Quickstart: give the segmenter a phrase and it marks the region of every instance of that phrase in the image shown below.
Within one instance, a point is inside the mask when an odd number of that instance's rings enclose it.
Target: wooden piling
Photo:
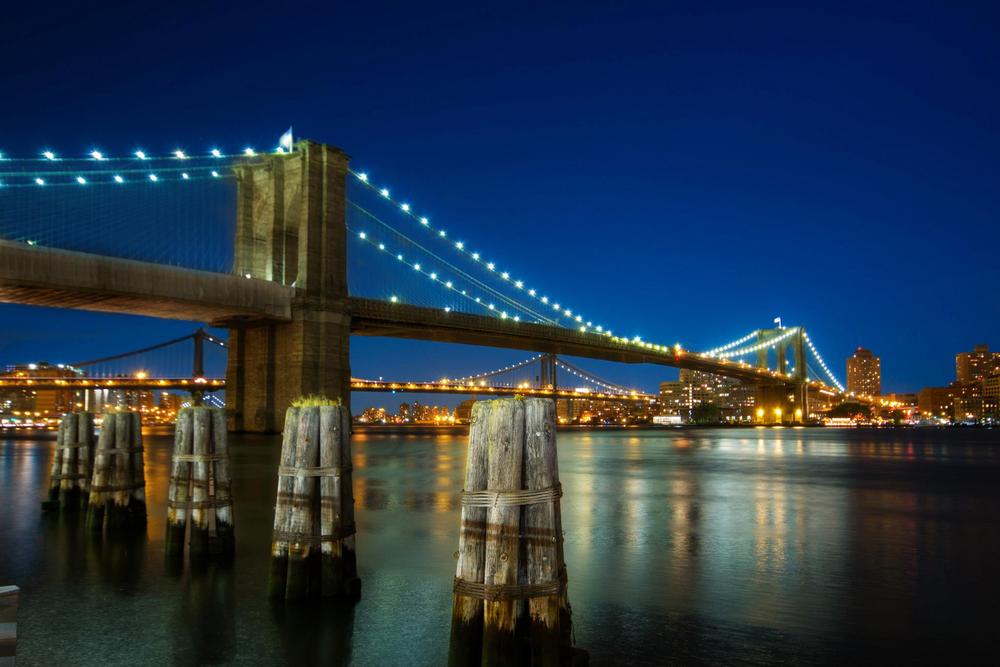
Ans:
[[[466,486],[462,495],[462,522],[455,588],[449,665],[453,667],[472,665],[509,665],[526,664],[552,666],[586,664],[586,653],[572,647],[559,503],[560,490],[555,439],[555,407],[552,400],[513,398],[474,404],[466,472]],[[481,608],[481,650],[477,650],[475,630]],[[478,553],[483,553],[481,566],[476,568]]]
[[[76,412],[63,415],[57,429],[56,446],[50,471],[50,485],[48,497],[42,504],[43,510],[59,510],[73,512],[86,508],[89,494],[93,437],[93,420],[91,414],[84,412]]]
[[[145,487],[142,452],[141,419],[139,413],[123,412],[106,412],[102,420],[101,432],[95,452],[89,496],[87,522],[93,531],[108,530],[114,532],[140,528],[146,526]]]
[[[232,554],[235,549],[235,537],[228,449],[226,414],[224,409],[213,409],[212,414],[212,440],[215,458],[210,465],[213,481],[215,520],[215,534],[210,537],[209,552],[215,554]]]
[[[167,520],[165,543],[165,551],[168,557],[179,556],[184,553],[188,514],[188,502],[190,497],[191,463],[189,459],[192,453],[193,441],[193,416],[191,411],[182,409],[177,416],[171,470],[171,476],[168,489]]]
[[[224,410],[198,406],[181,409],[176,422],[171,478],[168,493],[168,508],[165,550],[169,557],[183,556],[188,530],[190,555],[194,558],[211,555],[230,554],[234,551],[234,532],[225,418]]]
[[[42,510],[54,510],[59,508],[60,502],[60,494],[62,467],[62,461],[66,436],[64,424],[60,422],[57,431],[56,447],[53,456],[53,460],[50,469],[50,485],[47,500],[42,503]]]
[[[115,437],[115,422],[113,418],[113,413],[106,413],[103,418],[100,432],[94,455],[93,475],[88,503],[87,524],[95,533],[104,530],[106,509],[108,503],[111,466],[110,462],[114,455],[110,450],[114,449]]]
[[[280,457],[274,520],[273,524],[272,557],[269,584],[269,595],[274,598],[285,597],[287,585],[287,577],[289,550],[288,532],[295,478],[289,475],[282,475],[280,470],[295,467],[295,443],[298,437],[299,407],[292,406],[287,409]]]
[[[360,581],[357,577],[350,446],[350,415],[347,408],[331,401],[315,399],[289,409],[283,441],[272,546],[271,596],[292,600],[310,597],[336,597],[355,599],[360,595]]]
[[[483,621],[483,602],[481,598],[466,595],[456,591],[453,595],[453,610],[449,654],[449,665],[456,667],[480,664],[482,653]],[[462,505],[456,581],[484,582],[486,531],[486,507]],[[487,443],[489,404],[481,401],[475,403],[472,410],[464,489],[469,492],[480,491],[487,489]]]

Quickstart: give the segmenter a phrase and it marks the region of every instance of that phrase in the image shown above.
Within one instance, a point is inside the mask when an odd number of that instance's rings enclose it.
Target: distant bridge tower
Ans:
[[[347,288],[345,193],[349,156],[337,148],[303,140],[291,154],[265,155],[236,167],[237,213],[234,272],[238,275],[277,282],[295,288],[289,322],[230,321],[230,349],[226,380],[227,402],[232,410],[230,428],[239,431],[273,432],[282,429],[284,413],[291,401],[302,395],[321,394],[350,404],[349,319],[346,308]]]
[[[542,389],[551,386],[552,390],[557,388],[556,364],[556,354],[544,354],[539,358],[540,366],[539,387]]]
[[[808,377],[805,350],[805,328],[796,327],[795,332],[790,336],[774,344],[776,363],[775,370],[783,374],[788,371],[788,360],[790,356],[793,361],[792,381],[781,385],[758,384],[756,392],[756,421],[760,423],[801,423],[808,415]],[[762,343],[788,332],[788,329],[762,329],[757,332],[757,342]],[[772,347],[766,346],[757,351],[757,367],[769,369],[769,353]]]

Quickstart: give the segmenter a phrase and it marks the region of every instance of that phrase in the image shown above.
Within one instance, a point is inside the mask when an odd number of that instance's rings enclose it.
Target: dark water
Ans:
[[[590,651],[593,664],[721,664],[998,663],[1000,628],[1000,432],[973,430],[746,430],[559,432],[559,446],[569,587],[578,645]],[[278,438],[237,437],[232,448],[238,550],[232,565],[170,571],[162,556],[170,438],[147,437],[147,470],[150,519],[146,535],[130,541],[101,541],[80,530],[76,522],[42,517],[38,503],[46,485],[53,442],[0,441],[0,582],[22,586],[18,665],[129,664],[277,664],[442,665],[446,659],[465,447],[463,436],[361,434],[354,437],[359,560],[364,598],[353,610],[272,607],[265,595]]]

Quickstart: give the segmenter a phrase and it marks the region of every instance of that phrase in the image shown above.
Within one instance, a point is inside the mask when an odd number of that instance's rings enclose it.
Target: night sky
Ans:
[[[137,144],[164,154],[178,146],[201,152],[212,146],[272,145],[290,124],[298,135],[340,146],[353,156],[352,165],[426,206],[436,217],[552,293],[628,334],[705,350],[773,321],[804,325],[843,382],[845,358],[860,344],[882,356],[883,391],[906,391],[953,380],[955,353],[983,341],[1000,348],[997,247],[1000,134],[1000,12],[995,4],[807,5],[763,9],[672,3],[547,4],[273,3],[258,8],[228,3],[93,3],[17,3],[4,9],[1,150],[8,156],[34,156],[48,146],[64,154],[131,152]],[[2,305],[0,311],[0,362],[65,361],[100,356],[188,332],[190,323]],[[459,375],[526,358],[525,352],[354,338],[352,362],[355,375],[424,378]],[[675,371],[584,361],[580,364],[612,379],[650,389]],[[399,401],[357,396],[355,405]]]

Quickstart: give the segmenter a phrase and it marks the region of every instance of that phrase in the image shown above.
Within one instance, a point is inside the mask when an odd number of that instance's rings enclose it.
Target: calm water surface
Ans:
[[[995,663],[1000,658],[1000,432],[981,430],[918,430],[748,429],[736,430],[560,432],[558,437],[569,584],[577,644],[591,652],[592,664],[722,664]],[[85,533],[77,521],[41,516],[39,501],[45,493],[53,441],[0,440],[0,583],[22,586],[17,665],[222,664],[442,665],[446,661],[465,449],[463,435],[356,434],[353,440],[362,601],[352,610],[272,606],[265,595],[279,438],[235,436],[232,447],[237,549],[232,565],[173,569],[164,562],[162,547],[171,438],[147,436],[148,530],[136,540],[102,540]]]

